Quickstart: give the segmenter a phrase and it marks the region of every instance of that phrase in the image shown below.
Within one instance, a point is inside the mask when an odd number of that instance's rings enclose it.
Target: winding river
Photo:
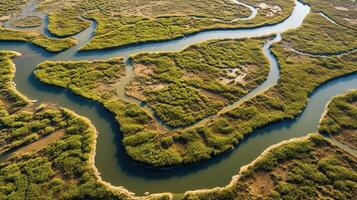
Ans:
[[[103,180],[115,185],[124,187],[140,195],[146,192],[168,192],[179,193],[189,190],[222,186],[228,184],[232,176],[238,173],[240,167],[251,162],[270,146],[285,140],[306,135],[308,133],[316,131],[319,119],[328,101],[333,97],[357,86],[357,74],[347,76],[328,82],[317,89],[311,96],[308,105],[303,113],[296,119],[277,123],[255,131],[237,146],[235,150],[200,164],[165,170],[151,169],[144,167],[134,162],[126,155],[121,143],[121,136],[118,125],[115,120],[113,115],[102,106],[94,102],[78,96],[67,90],[43,84],[34,77],[33,72],[37,65],[46,60],[59,61],[105,59],[117,56],[127,58],[131,55],[144,52],[156,52],[179,51],[190,45],[212,39],[216,39],[257,37],[266,35],[277,34],[276,38],[267,42],[263,49],[265,55],[270,59],[271,69],[267,81],[243,98],[248,99],[264,91],[275,84],[279,77],[279,70],[276,60],[269,50],[270,44],[279,41],[279,34],[293,28],[300,26],[311,8],[296,1],[296,6],[290,17],[283,22],[275,25],[248,29],[224,30],[215,30],[205,31],[183,38],[170,41],[141,44],[107,50],[84,52],[78,52],[79,48],[90,40],[95,30],[95,22],[92,26],[76,36],[80,40],[78,45],[66,51],[56,54],[50,53],[29,43],[17,42],[0,42],[0,49],[20,52],[22,56],[14,59],[17,69],[16,75],[14,80],[17,85],[17,89],[31,99],[37,100],[37,104],[42,103],[53,103],[72,110],[81,115],[89,118],[96,128],[99,134],[97,139],[96,166],[101,174]],[[128,64],[127,71],[129,81],[132,68]],[[123,89],[125,81],[120,85]]]

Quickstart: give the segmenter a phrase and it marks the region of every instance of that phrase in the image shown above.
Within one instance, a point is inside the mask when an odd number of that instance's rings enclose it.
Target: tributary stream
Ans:
[[[119,126],[115,120],[113,114],[107,111],[104,107],[97,103],[78,96],[67,90],[47,85],[42,83],[34,77],[33,72],[37,65],[45,60],[60,61],[106,59],[113,57],[122,57],[127,58],[131,55],[144,52],[156,52],[179,51],[190,45],[213,39],[241,38],[254,37],[277,34],[276,38],[267,42],[263,48],[265,55],[269,58],[271,69],[267,81],[246,96],[244,100],[249,99],[275,85],[279,78],[279,68],[276,60],[269,50],[270,45],[279,40],[279,33],[299,27],[310,10],[308,6],[296,1],[295,9],[289,18],[279,24],[248,29],[220,30],[205,31],[182,38],[169,41],[146,43],[113,49],[84,52],[78,52],[79,48],[91,39],[95,29],[95,23],[89,28],[76,36],[80,41],[78,45],[66,51],[57,54],[49,53],[42,49],[28,43],[18,42],[0,42],[0,49],[20,52],[22,56],[14,59],[16,66],[15,82],[19,91],[31,99],[35,100],[39,103],[52,103],[70,109],[83,116],[89,118],[96,128],[98,133],[95,164],[101,174],[103,180],[117,186],[122,186],[130,191],[141,195],[145,192],[155,193],[160,192],[168,192],[179,193],[189,190],[228,185],[232,176],[238,173],[240,167],[249,163],[259,156],[264,150],[270,146],[285,140],[302,136],[316,131],[320,117],[328,101],[333,97],[357,86],[357,74],[346,76],[324,84],[314,91],[304,112],[297,118],[293,120],[280,122],[255,131],[238,145],[235,150],[216,157],[210,160],[195,165],[185,166],[169,169],[151,169],[138,164],[133,161],[126,155],[121,143],[121,137]],[[120,87],[124,88],[124,83],[130,80],[133,73],[130,64],[127,68],[127,76]],[[132,101],[132,99],[124,96],[124,91],[122,97],[126,100]],[[241,101],[233,106],[238,105]]]

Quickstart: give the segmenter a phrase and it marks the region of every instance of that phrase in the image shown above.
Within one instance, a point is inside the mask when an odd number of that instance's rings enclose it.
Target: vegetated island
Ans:
[[[19,28],[32,28],[39,27],[42,23],[42,18],[41,18],[37,16],[28,16],[30,17],[22,18],[18,19],[12,22],[12,25]]]
[[[1,2],[0,9],[0,41],[19,41],[28,42],[45,49],[51,52],[59,52],[67,49],[76,45],[77,41],[74,37],[60,38],[48,38],[38,30],[17,30],[4,28],[4,22],[11,19],[15,18],[26,4],[27,2],[23,0],[6,0]],[[31,16],[26,16],[28,17],[15,20],[13,25],[21,28],[26,27],[39,26],[42,20],[37,17]]]
[[[329,135],[330,136],[344,144],[347,145],[353,149],[357,150],[357,94],[357,90],[353,90],[345,94],[337,97],[336,97],[330,102],[322,119],[320,123],[319,130],[320,133]]]
[[[356,155],[352,155],[327,140],[327,138],[319,134],[315,133],[304,137],[282,142],[271,147],[263,152],[263,154],[250,164],[241,168],[240,173],[234,177],[230,184],[225,187],[196,191],[187,191],[182,199],[189,200],[202,200],[249,199],[352,199],[357,195],[357,173],[356,168],[357,164]],[[321,118],[319,129],[321,134],[330,134],[337,140],[348,145],[352,148],[356,149],[356,133],[357,115],[356,110],[357,94],[357,90],[352,90],[340,96],[333,98],[328,105],[325,113]]]
[[[186,192],[182,199],[187,200],[198,200],[255,199],[350,199],[357,195],[356,191],[357,185],[356,158],[330,143],[323,136],[316,134],[311,134],[308,136],[286,141],[273,146],[267,150],[259,157],[249,165],[241,168],[239,175],[235,176],[230,184],[225,187],[212,189]]]
[[[0,90],[0,199],[115,199],[139,199],[122,187],[113,187],[106,183],[102,182],[94,165],[94,159],[96,139],[96,130],[90,123],[88,119],[79,116],[67,109],[43,104],[35,108],[28,99],[17,92],[12,82],[15,69],[10,59],[20,54],[7,51],[0,51],[0,80],[2,84]],[[140,199],[169,199],[169,194],[162,194],[144,197]]]
[[[19,146],[12,146],[12,156],[0,162],[0,183],[4,187],[0,187],[0,195],[1,199],[28,198],[36,198],[93,199],[171,199],[172,194],[159,194],[141,198],[133,196],[124,189],[111,187],[100,180],[93,165],[93,160],[95,144],[95,129],[91,126],[89,121],[66,109],[43,105],[35,109],[31,107],[30,102],[24,97],[18,94],[11,83],[14,71],[14,66],[10,59],[18,54],[1,51],[0,56],[0,65],[6,69],[1,71],[0,79],[7,85],[1,88],[0,116],[1,142],[5,147],[14,144]],[[284,142],[273,146],[267,150],[256,160],[249,165],[241,169],[240,174],[234,177],[232,181],[227,187],[208,190],[190,191],[182,195],[182,200],[195,199],[216,199],[294,199],[298,198],[305,199],[327,198],[350,199],[356,195],[357,187],[356,181],[357,174],[355,168],[357,164],[355,158],[330,143],[320,135],[313,134],[306,137]],[[325,121],[334,116],[336,121],[340,121],[346,118],[345,114],[335,115],[355,105],[356,90],[343,96],[336,98],[329,104],[327,113],[321,121],[320,127],[325,126]],[[45,142],[46,146],[38,145],[32,146],[47,136],[57,132],[61,132],[60,137],[50,142]],[[21,136],[32,136],[32,140],[22,143]],[[343,133],[352,127],[344,125],[337,131]],[[30,152],[23,151],[22,146],[31,146]],[[95,65],[110,66],[94,60]],[[350,118],[352,124],[356,124],[357,118]],[[0,156],[4,156],[5,152],[1,151]]]
[[[71,90],[85,97],[93,99],[103,104],[107,109],[115,114],[123,135],[123,144],[129,156],[135,160],[152,166],[159,167],[186,164],[208,159],[231,149],[254,130],[270,123],[293,118],[303,111],[310,95],[316,87],[332,79],[345,75],[357,72],[357,52],[352,50],[343,53],[338,49],[333,53],[331,49],[318,51],[321,43],[325,43],[327,39],[332,44],[340,44],[343,39],[338,34],[346,34],[350,37],[357,37],[348,33],[345,28],[331,27],[336,25],[327,25],[328,20],[315,13],[308,15],[302,28],[282,34],[283,40],[279,44],[273,45],[272,50],[278,61],[280,69],[280,78],[278,84],[262,94],[247,101],[235,108],[225,113],[212,117],[205,125],[181,130],[173,131],[163,129],[157,121],[137,105],[120,100],[118,96],[112,99],[112,92],[109,99],[98,98],[98,96],[108,96],[99,90],[88,90],[87,86],[80,85],[82,81],[89,85],[104,82],[99,78],[94,78],[95,81],[85,81],[86,77],[70,81],[72,85],[85,86],[84,90],[78,87]],[[138,55],[133,57],[134,68],[139,69],[145,64],[151,67],[153,72],[145,70],[140,73],[152,72],[152,81],[161,80],[174,80],[180,74],[176,64],[181,62],[180,70],[187,69],[195,63],[200,62],[197,66],[202,65],[205,70],[214,67],[209,65],[204,60],[194,61],[189,57],[199,51],[199,47],[204,47],[205,43],[200,45],[194,45],[181,52],[173,53],[150,54]],[[41,81],[58,86],[65,87],[60,81],[71,78],[62,67],[64,63],[46,63],[39,66],[35,73]],[[311,43],[309,48],[316,47],[315,54],[298,53],[303,50],[297,38],[305,37],[306,31],[312,30],[328,34],[328,38],[321,34],[309,35]],[[150,100],[157,104],[159,96],[165,94],[165,88],[162,88],[162,92],[147,93]],[[202,48],[211,53],[220,52],[219,48]],[[178,87],[179,81],[175,81],[176,86],[170,90],[181,90],[187,86]],[[164,113],[160,118],[169,123],[168,113]],[[179,109],[186,110],[178,102],[177,108],[172,110],[174,114]],[[250,54],[243,54],[241,62],[250,58]],[[115,84],[107,84],[102,88],[115,88]],[[140,85],[150,90],[150,85],[144,82]],[[163,101],[175,93],[167,93]],[[76,77],[83,73],[74,72],[72,76]],[[91,73],[93,68],[86,67],[87,72]],[[200,116],[199,111],[197,115],[191,108],[193,116]],[[348,46],[346,50],[355,48],[352,46]],[[163,65],[155,71],[155,65],[159,66]],[[171,57],[180,58],[173,61]],[[198,79],[196,87],[200,87]],[[218,63],[211,62],[215,67]],[[132,91],[129,84],[128,92]],[[140,61],[140,56],[146,58]],[[190,63],[184,63],[185,58]],[[204,87],[211,86],[206,83]],[[182,60],[180,55],[185,55]],[[191,94],[191,100],[195,100]],[[181,77],[180,81],[186,80]],[[205,109],[199,108],[200,112]],[[321,23],[316,22],[326,20]],[[205,55],[209,52],[200,54]],[[197,50],[193,50],[195,46]]]
[[[204,160],[230,149],[244,137],[255,129],[272,122],[297,116],[305,106],[309,95],[317,86],[327,81],[347,74],[356,73],[357,69],[356,63],[357,59],[353,38],[356,37],[350,25],[354,23],[350,16],[346,19],[332,11],[330,16],[340,23],[336,24],[325,17],[321,18],[317,13],[310,14],[302,27],[283,35],[283,41],[271,48],[281,67],[281,75],[278,85],[226,113],[215,117],[204,126],[180,131],[166,131],[146,112],[136,105],[119,99],[115,87],[124,74],[124,66],[121,58],[103,61],[90,61],[55,63],[49,62],[41,64],[36,72],[37,77],[47,83],[69,88],[76,93],[99,102],[115,114],[124,134],[123,143],[129,155],[136,160],[154,166],[176,165]],[[45,105],[34,108],[27,99],[16,91],[12,80],[15,71],[11,58],[18,55],[17,53],[0,51],[0,81],[5,84],[0,86],[0,141],[2,145],[0,152],[1,159],[0,168],[0,199],[30,198],[99,199],[137,199],[123,188],[114,188],[101,181],[95,170],[93,162],[95,143],[95,130],[87,120],[66,109]],[[356,161],[354,157],[332,145],[322,136],[314,134],[304,138],[282,143],[271,148],[249,166],[241,170],[240,176],[235,177],[231,184],[226,187],[211,190],[188,192],[183,195],[183,199],[287,199],[296,198],[309,199],[324,198],[351,199],[356,195]],[[355,129],[355,91],[332,100],[322,121],[319,130],[350,146],[355,147],[350,131]],[[335,2],[330,0],[314,11],[329,13],[332,7],[336,10],[349,9],[340,2],[333,7]],[[170,193],[145,197],[151,199],[171,199]],[[12,34],[21,38],[25,33],[14,31]],[[336,49],[329,48],[321,44],[336,44]],[[299,36],[305,39],[306,45],[299,41]],[[352,43],[344,43],[344,36]],[[309,2],[316,7],[321,3]],[[347,138],[351,136],[352,140],[347,142]],[[0,13],[5,10],[0,6]],[[308,34],[310,32],[324,34]],[[52,135],[59,136],[48,139]],[[37,144],[45,144],[44,148]]]
[[[5,41],[18,41],[29,42],[33,44],[43,48],[51,52],[59,52],[65,50],[74,46],[77,44],[77,40],[75,38],[71,37],[61,39],[53,38],[49,38],[41,34],[34,31],[17,30],[1,28],[0,26],[0,40]]]
[[[266,80],[269,72],[269,63],[262,50],[266,38],[258,39],[230,40],[214,40],[200,44],[191,46],[178,53],[168,53],[140,54],[132,57],[135,76],[134,80],[126,86],[126,94],[146,103],[152,108],[159,119],[171,127],[186,127],[193,124],[198,121],[216,113],[225,106],[237,101],[249,92],[257,87]]]
[[[180,37],[205,30],[220,29],[247,28],[276,24],[286,19],[291,13],[294,7],[294,0],[269,0],[263,2],[259,0],[243,0],[242,2],[252,6],[260,10],[254,18],[243,20],[253,14],[249,8],[231,0],[221,0],[215,1],[203,0],[159,0],[131,2],[123,0],[113,1],[106,0],[96,1],[90,1],[74,0],[69,3],[60,1],[38,1],[36,11],[48,14],[49,21],[48,29],[52,34],[62,39],[48,38],[41,34],[39,30],[23,31],[0,28],[0,40],[14,40],[30,42],[45,48],[50,51],[61,51],[75,45],[73,37],[63,38],[77,34],[89,27],[90,23],[87,19],[95,20],[97,25],[95,35],[89,43],[82,48],[82,50],[90,50],[110,48],[151,41],[171,40]],[[20,7],[25,5],[25,1],[16,0],[16,4],[12,1],[4,1],[4,8],[0,7],[0,21],[5,21],[13,18],[20,11]],[[9,11],[14,8],[14,12]],[[220,9],[220,13],[215,11]]]

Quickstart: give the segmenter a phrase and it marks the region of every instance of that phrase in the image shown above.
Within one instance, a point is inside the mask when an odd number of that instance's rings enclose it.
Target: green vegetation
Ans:
[[[352,148],[357,149],[357,90],[353,90],[343,95],[336,97],[331,101],[326,109],[326,113],[321,120],[319,128],[319,132],[324,134],[328,134],[332,136],[343,143],[347,144]]]
[[[134,159],[157,166],[170,165],[186,162],[193,162],[196,156],[203,156],[207,158],[208,151],[202,154],[198,147],[206,148],[201,141],[190,141],[197,138],[187,138],[191,144],[185,144],[184,134],[174,132],[170,133],[162,131],[151,117],[136,105],[122,101],[115,90],[116,85],[121,77],[112,77],[113,72],[103,73],[120,64],[112,61],[98,61],[107,67],[98,68],[98,63],[84,62],[46,62],[39,65],[34,74],[43,82],[63,87],[69,88],[74,92],[85,97],[98,101],[115,114],[120,125],[124,138],[123,142],[127,151]],[[231,95],[222,95],[230,98],[236,100],[243,95],[245,91],[257,86],[263,80],[269,70],[268,64],[262,53],[263,40],[250,39],[246,40],[230,40],[214,41],[190,47],[182,52],[175,54],[170,54],[171,59],[177,61],[177,67],[175,63],[171,66],[164,63],[160,64],[160,60],[156,54],[138,55],[133,59],[136,64],[146,61],[148,65],[150,61],[159,65],[155,68],[157,74],[147,78],[167,83],[167,87],[156,93],[152,91],[151,102],[160,102],[163,106],[158,108],[159,112],[162,107],[174,105],[180,109],[191,110],[192,115],[196,116],[204,111],[205,104],[195,103],[202,96],[197,90],[208,90],[208,84],[202,84],[212,78],[227,78],[228,69],[244,69],[248,75],[244,78],[246,85],[237,83],[229,87],[212,81],[212,87],[215,83],[217,88],[226,88],[227,93],[233,91]],[[183,140],[183,148],[187,148],[182,153],[176,144],[182,142]],[[195,56],[202,57],[202,62],[191,62]],[[174,108],[165,112],[172,112],[165,116],[172,116],[177,113]],[[191,77],[187,79],[180,76],[188,72],[192,73]],[[173,122],[186,123],[187,117]],[[150,156],[142,156],[143,151],[147,152]],[[244,91],[237,94],[233,92],[234,86],[236,91]],[[197,80],[192,83],[189,81],[195,78]],[[175,98],[177,102],[168,102]],[[213,92],[220,94],[211,87]],[[174,77],[174,73],[181,75]],[[177,134],[177,139],[172,136]],[[209,95],[203,99],[209,99]],[[154,59],[149,59],[151,55]],[[221,131],[230,131],[226,129]]]
[[[353,53],[342,56],[338,56],[315,58],[298,54],[285,49],[280,44],[273,47],[273,53],[277,56],[281,70],[280,80],[277,85],[266,92],[244,103],[238,107],[214,119],[204,127],[193,130],[179,136],[189,138],[194,141],[202,141],[206,154],[208,158],[213,154],[214,155],[230,149],[243,138],[254,130],[270,123],[287,119],[291,119],[301,113],[307,103],[309,94],[311,94],[316,87],[321,84],[336,77],[355,72],[357,72],[357,64],[356,66],[357,53]],[[217,127],[223,126],[229,131],[217,131]]]
[[[357,30],[355,30],[334,24],[327,19],[321,15],[316,13],[312,13],[307,16],[302,26],[301,26],[296,30],[291,30],[284,34],[284,40],[288,46],[296,50],[308,53],[319,54],[334,54],[351,50],[357,48]]]
[[[4,16],[4,18],[10,17],[16,13],[20,11],[22,6],[25,5],[26,1],[24,0],[2,0],[0,6],[0,21],[3,21],[1,20]]]
[[[221,189],[216,189],[199,192],[187,192],[183,199],[188,200],[197,200],[202,199],[206,200],[235,199],[350,199],[357,195],[357,174],[355,168],[357,164],[354,158],[327,142],[322,136],[316,135],[310,135],[309,137],[297,139],[280,144],[266,152],[246,168],[241,170],[240,176],[229,185]]]
[[[16,20],[13,22],[12,21],[12,25],[17,27],[24,28],[31,28],[40,26],[42,23],[42,19],[40,17],[34,16],[28,16],[30,17],[23,18]]]
[[[68,11],[70,12],[66,12],[56,13],[54,12],[49,14],[48,18],[49,18],[48,30],[52,34],[60,37],[64,37],[74,35],[80,32],[81,32],[90,26],[90,22],[89,22],[78,17],[72,17],[78,15],[75,13],[72,12],[74,11]]]
[[[115,114],[124,138],[123,143],[137,145],[147,141],[148,140],[153,140],[157,137],[161,137],[165,134],[160,134],[156,129],[157,125],[153,119],[145,112],[136,105],[119,99],[115,86],[120,80],[120,76],[125,68],[121,59],[113,60],[89,62],[47,62],[40,64],[34,74],[42,81],[46,83],[62,87],[68,86],[75,93],[102,103],[107,109]],[[180,157],[174,154],[178,153],[172,150],[161,151],[161,149],[149,148],[156,153],[152,154],[157,158],[154,160],[150,156],[146,162],[153,161],[152,165],[159,165],[164,162],[168,165],[180,162]],[[136,148],[125,148],[133,156],[137,150]],[[135,134],[135,137],[131,137]]]
[[[0,88],[0,99],[2,103],[0,107],[4,107],[12,113],[16,111],[29,104],[29,102],[26,97],[25,97],[17,92],[13,82],[12,80],[13,80],[15,72],[15,67],[11,59],[17,56],[19,56],[19,54],[15,52],[5,51],[0,51],[0,83],[1,81]]]
[[[272,51],[278,60],[281,70],[280,79],[277,85],[266,92],[246,102],[232,110],[219,116],[215,116],[203,126],[177,131],[162,130],[160,126],[146,113],[136,105],[122,101],[118,95],[109,95],[112,99],[97,98],[95,100],[103,104],[107,109],[115,114],[123,135],[123,143],[128,154],[135,160],[154,166],[165,166],[196,162],[200,160],[205,160],[232,149],[243,138],[257,128],[261,127],[273,122],[296,117],[304,109],[310,95],[316,87],[334,78],[348,74],[357,72],[357,52],[352,52],[341,56],[319,57],[314,57],[293,52],[285,45],[285,39],[281,44],[273,46]],[[156,77],[152,79],[158,88],[163,87],[158,83],[165,83],[163,90],[172,87],[178,91],[172,94],[183,93],[171,85],[178,81],[167,82],[167,80],[175,80],[183,81],[182,74],[191,75],[185,72],[196,72],[196,78],[206,77],[204,73],[200,73],[199,69],[217,71],[209,65],[217,66],[216,70],[233,62],[222,62],[226,59],[219,59],[211,53],[205,54],[194,48],[188,49],[176,55],[182,55],[181,59],[172,60],[173,54],[145,54],[136,56],[133,60],[136,70],[149,77]],[[43,68],[39,71],[44,71],[43,76],[38,76],[42,81],[46,77],[47,83],[62,86],[56,82],[71,77],[52,75],[45,73],[47,69]],[[153,100],[165,103],[165,98],[176,99],[171,94],[164,92],[156,97],[154,92],[150,94],[155,98],[148,98],[148,102]],[[212,50],[208,48],[209,52],[214,52],[213,49],[219,52],[223,49],[237,48],[235,41],[229,48],[220,48],[214,44]],[[83,90],[72,90],[85,97],[92,98],[89,92],[83,92]],[[190,59],[191,53],[195,55],[207,57],[207,61],[196,59]],[[148,57],[138,64],[135,58],[139,56]],[[107,84],[106,88],[111,91],[115,89],[115,84]],[[225,50],[223,55],[231,55],[233,59],[235,54],[230,54],[229,50]],[[242,60],[251,58],[248,50]],[[199,84],[195,85],[184,83],[196,90]],[[45,68],[54,68],[62,63],[54,64]],[[149,70],[141,66],[148,63]],[[188,101],[195,101],[195,94]],[[303,30],[298,30],[297,33],[304,34]],[[105,93],[99,93],[98,96],[106,96]],[[207,87],[208,84],[202,84],[202,88]],[[288,36],[283,33],[283,39]],[[174,109],[171,113],[178,113]],[[163,76],[154,76],[158,74]]]
[[[246,2],[260,8],[257,16],[251,20],[241,20],[231,21],[237,18],[246,17],[250,15],[250,10],[229,0],[219,0],[215,1],[203,0],[173,0],[129,1],[125,0],[111,1],[107,0],[93,1],[74,0],[74,1],[64,3],[55,1],[45,1],[40,4],[40,9],[44,11],[49,11],[49,30],[53,33],[60,36],[66,36],[75,34],[83,30],[88,26],[88,22],[82,20],[82,17],[94,19],[97,23],[97,29],[93,40],[82,49],[86,50],[101,49],[122,46],[135,43],[164,40],[169,40],[204,30],[223,28],[229,28],[252,27],[278,23],[287,18],[293,10],[294,4],[294,0],[272,0],[264,1],[268,7],[259,7],[263,1],[257,0]],[[63,22],[64,15],[67,20]]]
[[[43,35],[30,31],[24,31],[8,29],[0,28],[0,40],[13,41],[20,41],[29,42],[36,45],[46,49],[47,51],[54,52],[59,52],[75,46],[77,43],[76,39],[71,37],[67,38],[60,39],[48,38]]]
[[[114,191],[108,188],[98,181],[92,163],[94,150],[95,130],[90,124],[88,120],[84,119],[65,109],[53,108],[42,106],[35,111],[24,111],[27,102],[22,96],[18,94],[11,83],[14,75],[14,67],[10,59],[18,54],[11,52],[1,51],[0,56],[1,74],[0,78],[2,83],[1,87],[0,106],[0,145],[1,143],[0,155],[24,145],[28,144],[37,140],[44,136],[52,133],[61,128],[66,132],[61,139],[35,152],[29,152],[26,154],[13,156],[0,162],[0,199],[23,199],[27,198],[36,199],[124,199],[126,196],[125,191]],[[6,104],[17,106],[10,107]],[[13,114],[15,107],[17,112]]]
[[[22,111],[16,114],[8,115],[6,111],[2,111],[3,114],[0,119],[0,130],[1,128],[0,142],[1,146],[0,151],[0,155],[8,152],[17,148],[33,142],[40,139],[42,137],[49,135],[62,128],[62,122],[63,120],[60,111],[49,108],[43,106],[38,109],[34,112]]]
[[[260,8],[257,16],[254,19],[231,21],[237,18],[250,16],[250,10],[229,0],[205,1],[172,0],[148,1],[129,2],[125,0],[115,1],[104,0],[98,1],[89,1],[75,0],[70,2],[46,1],[40,2],[39,9],[44,12],[49,12],[49,23],[48,28],[50,32],[58,36],[64,37],[73,35],[82,31],[89,26],[89,22],[82,17],[94,19],[98,24],[95,36],[90,43],[83,47],[83,50],[101,49],[121,46],[135,43],[173,39],[204,30],[222,28],[220,29],[230,28],[253,27],[274,24],[282,21],[288,17],[293,10],[294,0],[273,0],[265,1],[266,5],[262,7],[261,1],[257,0],[246,2]],[[24,41],[24,38],[32,37],[32,33],[13,33],[13,30],[9,30],[1,29],[0,40],[9,40],[8,37],[12,39]],[[58,51],[72,45],[73,40],[64,39],[62,45],[59,45],[60,42],[52,39],[50,41],[58,44],[54,47],[46,42],[42,40],[36,42],[37,45],[44,46],[51,51]],[[13,35],[21,35],[21,37],[13,37]],[[220,13],[215,11],[220,9]]]
[[[65,135],[60,139],[38,151],[12,157],[0,163],[0,199],[23,199],[27,198],[36,199],[127,199],[126,193],[121,191],[115,191],[108,188],[98,181],[94,173],[95,173],[91,160],[94,152],[95,132],[94,128],[90,126],[88,121],[80,117],[65,109],[49,109],[33,114],[24,112],[6,117],[1,119],[1,134],[6,138],[1,143],[5,142],[7,147],[13,147],[27,139],[26,143],[38,139],[39,134],[46,133],[50,134],[55,128],[59,128],[64,129]],[[24,129],[29,129],[36,132],[29,135],[18,141],[13,135],[9,138],[5,137],[14,133],[18,136],[25,134]],[[48,123],[55,121],[57,125],[53,126]],[[34,125],[28,124],[35,121]],[[3,125],[3,121],[8,122]]]
[[[124,15],[109,17],[106,15],[95,13],[88,14],[87,17],[92,18],[97,21],[98,25],[95,36],[82,50],[102,49],[107,48],[122,46],[135,43],[139,43],[151,41],[170,40],[200,31],[219,28],[224,29],[261,26],[281,22],[289,16],[293,9],[294,1],[290,0],[286,1],[282,0],[270,0],[264,2],[271,6],[260,10],[255,18],[251,20],[239,20],[235,22],[216,20],[216,18],[208,17],[199,18],[187,16],[175,16],[177,15],[152,18],[145,16],[140,16]],[[280,6],[281,11],[274,12],[270,9],[276,5]],[[189,5],[200,5],[200,3],[190,1]],[[262,1],[255,1],[255,5],[257,8]],[[268,17],[268,13],[272,13],[272,16]],[[181,5],[188,4],[186,1],[185,3],[176,5]],[[223,13],[214,11],[210,13]],[[224,10],[219,8],[218,8],[214,10]],[[252,2],[247,2],[248,4],[252,4]],[[174,10],[178,10],[176,6]],[[154,13],[161,13],[159,12],[151,12]]]
[[[337,23],[341,25],[352,29],[357,30],[357,25],[356,27],[357,21],[357,9],[356,3],[352,0],[323,0],[325,1],[319,0],[302,0],[305,2],[311,5],[312,6],[312,10],[316,12],[321,12],[325,14]]]
[[[182,51],[177,53],[141,54],[133,57],[134,69],[136,73],[135,80],[127,86],[127,94],[146,102],[154,109],[155,113],[159,118],[170,126],[174,127],[191,125],[199,120],[216,113],[224,106],[234,102],[238,100],[249,91],[255,88],[265,80],[269,72],[269,64],[262,51],[264,39],[248,39],[244,40],[214,40],[197,45],[193,45]]]
[[[106,85],[117,83],[122,75],[125,75],[125,67],[121,58],[113,59],[109,61],[80,62],[66,62],[62,63],[50,62],[45,62],[41,64],[35,72],[36,76],[44,82],[53,84],[61,87],[65,87],[70,89],[76,93],[91,99],[97,100],[102,98],[105,99],[109,99],[115,94],[115,90],[113,90],[109,87],[106,87]]]

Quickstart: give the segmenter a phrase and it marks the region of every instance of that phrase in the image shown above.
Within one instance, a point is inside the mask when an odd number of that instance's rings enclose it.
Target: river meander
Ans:
[[[255,131],[237,146],[235,150],[202,163],[170,169],[149,169],[134,162],[126,155],[121,143],[121,138],[119,127],[114,118],[113,114],[109,113],[105,108],[97,103],[78,96],[67,90],[43,84],[34,77],[33,72],[36,66],[40,63],[47,60],[58,61],[106,59],[113,57],[123,57],[127,59],[130,55],[145,52],[156,52],[179,51],[190,45],[212,39],[241,38],[256,37],[281,33],[300,26],[311,9],[298,1],[294,10],[290,17],[283,22],[275,25],[248,29],[222,30],[215,30],[205,31],[175,40],[134,45],[106,50],[82,52],[78,51],[81,46],[90,40],[95,29],[95,23],[89,28],[76,36],[80,41],[78,45],[66,51],[56,54],[50,53],[29,43],[17,42],[0,42],[0,49],[20,52],[22,56],[14,59],[17,68],[16,75],[14,80],[20,92],[39,103],[52,103],[73,110],[78,114],[89,118],[96,128],[98,132],[96,155],[96,166],[101,174],[103,180],[117,186],[122,186],[135,193],[140,195],[147,191],[151,193],[158,192],[169,192],[178,193],[190,190],[223,186],[229,183],[233,175],[237,174],[241,166],[248,164],[261,154],[267,147],[285,140],[306,135],[308,133],[316,131],[319,119],[328,101],[333,97],[357,86],[357,74],[347,76],[328,82],[314,91],[304,112],[296,119],[277,123]],[[269,41],[264,47],[264,53],[270,59],[271,70],[266,82],[244,98],[248,99],[275,85],[279,77],[279,72],[276,60],[269,50]],[[128,65],[127,74],[133,73],[129,64]],[[127,100],[133,100],[122,95]]]

